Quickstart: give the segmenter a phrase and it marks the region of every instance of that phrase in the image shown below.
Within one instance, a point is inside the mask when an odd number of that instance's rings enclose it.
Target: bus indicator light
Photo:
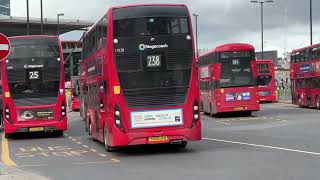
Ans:
[[[116,95],[120,94],[120,86],[114,86],[114,94]]]

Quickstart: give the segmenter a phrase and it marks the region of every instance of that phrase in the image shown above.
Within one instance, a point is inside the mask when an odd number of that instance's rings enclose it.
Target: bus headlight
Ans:
[[[66,109],[65,104],[66,103],[62,102],[61,107],[61,113],[60,120],[63,120],[66,115]]]
[[[8,106],[9,105],[6,105],[5,110],[5,117],[8,122],[12,124],[13,123],[11,119],[10,118],[10,110]]]
[[[121,117],[120,109],[118,105],[116,105],[114,109],[114,118],[115,126],[119,129],[124,132],[124,129],[122,124]]]
[[[191,125],[190,129],[191,128],[196,125],[196,124],[198,121],[200,117],[200,113],[198,104],[197,100],[195,100],[193,106],[193,120],[191,124]]]

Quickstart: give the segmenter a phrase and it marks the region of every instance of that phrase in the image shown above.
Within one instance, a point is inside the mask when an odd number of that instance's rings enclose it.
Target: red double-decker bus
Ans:
[[[275,72],[274,65],[272,60],[257,60],[256,65],[257,63],[257,77],[258,87],[259,101],[262,102],[275,102],[276,100],[276,91]]]
[[[301,107],[315,107],[320,109],[320,44],[317,44],[303,48],[294,50],[291,55],[290,72],[291,83],[292,99],[293,104],[297,104]]]
[[[9,38],[11,45],[11,51],[7,59],[2,61],[2,80],[3,102],[4,132],[7,137],[13,133],[26,132],[36,132],[40,131],[49,132],[55,132],[59,135],[63,135],[63,131],[67,129],[66,105],[66,101],[64,83],[64,66],[61,45],[59,38],[54,36],[21,36]]]
[[[170,143],[185,147],[188,140],[201,140],[201,126],[199,110],[199,92],[196,74],[196,66],[193,42],[193,36],[190,15],[186,6],[181,5],[153,4],[151,5],[135,5],[110,8],[105,16],[88,31],[83,39],[84,59],[81,63],[84,78],[83,85],[84,92],[82,98],[88,102],[82,102],[84,109],[84,114],[89,133],[92,137],[104,143],[107,150],[112,150],[112,147],[143,144]]]
[[[246,115],[251,115],[251,111],[258,111],[260,107],[258,99],[258,92],[256,82],[257,73],[254,47],[248,44],[235,43],[233,44],[227,44],[217,47],[210,52],[199,57],[198,63],[199,67],[199,77],[200,89],[201,107],[204,112],[211,115],[227,112],[241,112]]]
[[[74,111],[79,110],[80,103],[79,99],[80,89],[79,84],[80,76],[72,76],[71,79],[71,89],[70,87],[71,93],[71,110]]]

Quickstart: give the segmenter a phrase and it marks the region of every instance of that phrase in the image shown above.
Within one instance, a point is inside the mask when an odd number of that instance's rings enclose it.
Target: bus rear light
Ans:
[[[124,129],[122,124],[121,117],[120,109],[118,105],[116,105],[114,109],[114,118],[115,126],[119,129],[124,132]]]
[[[193,122],[192,120],[191,126],[190,128],[194,127],[198,121],[200,116],[199,105],[198,107],[198,103],[195,99],[193,106]]]

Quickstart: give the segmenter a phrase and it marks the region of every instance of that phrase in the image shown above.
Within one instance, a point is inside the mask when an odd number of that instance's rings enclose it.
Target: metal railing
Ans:
[[[291,102],[292,98],[291,89],[289,88],[285,88],[287,89],[277,89],[276,91],[277,101],[282,102]]]

